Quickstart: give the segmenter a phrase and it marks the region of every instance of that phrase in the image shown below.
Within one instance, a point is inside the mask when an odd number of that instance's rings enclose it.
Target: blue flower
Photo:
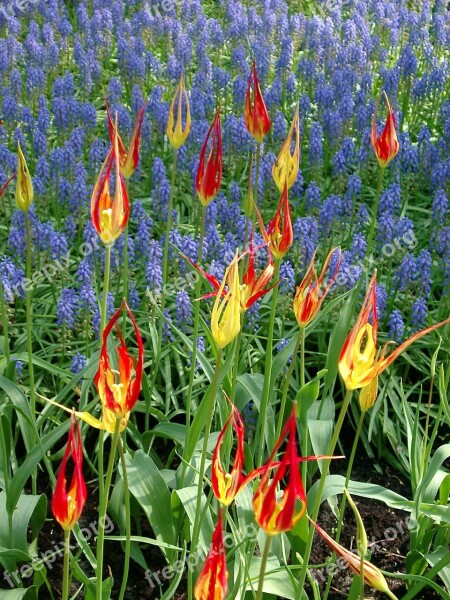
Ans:
[[[388,323],[388,334],[391,339],[397,343],[403,342],[404,332],[404,324],[402,316],[400,312],[396,309],[394,309],[389,318]]]
[[[58,298],[56,316],[58,324],[67,328],[73,330],[75,327],[79,305],[79,298],[75,290],[68,288],[64,288],[59,299]]]
[[[85,367],[87,363],[87,359],[86,358],[83,354],[79,353],[78,353],[74,355],[74,356],[71,363],[70,370],[75,375],[81,372]]]

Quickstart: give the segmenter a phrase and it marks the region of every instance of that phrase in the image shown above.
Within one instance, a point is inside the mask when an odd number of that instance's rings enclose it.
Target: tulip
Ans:
[[[119,150],[121,172],[125,179],[129,179],[136,169],[139,162],[139,152],[142,126],[146,107],[146,103],[138,113],[133,130],[128,151],[127,151],[119,134],[117,134]],[[109,128],[111,143],[113,146],[115,142],[115,125],[111,117],[108,103],[106,100],[106,107]]]
[[[285,142],[272,169],[272,175],[277,186],[281,193],[286,182],[289,190],[297,179],[299,169],[300,149],[300,136],[299,113],[298,104],[291,126],[289,133]],[[294,132],[295,130],[295,149],[291,155],[291,148]]]
[[[237,336],[241,329],[240,310],[240,291],[238,267],[238,257],[237,254],[227,269],[221,285],[218,291],[212,312],[211,319],[211,329],[213,337],[218,347],[222,349],[230,343]],[[228,292],[222,297],[225,286],[228,282]]]
[[[200,155],[200,160],[196,180],[196,189],[201,202],[203,206],[207,206],[217,194],[220,188],[222,179],[222,162],[223,158],[222,151],[222,136],[220,118],[220,106],[215,117],[203,144]],[[205,165],[205,157],[208,145],[210,144],[209,154]]]
[[[224,600],[227,592],[227,580],[228,574],[226,568],[226,557],[222,525],[222,516],[219,510],[218,520],[212,538],[211,546],[203,568],[195,585],[194,592],[195,600]]]
[[[314,253],[307,271],[301,283],[297,289],[293,304],[295,316],[300,327],[305,327],[317,316],[323,302],[330,290],[339,271],[341,260],[341,251],[339,247],[331,250],[326,259],[319,278],[318,279],[315,269],[315,257],[316,253]],[[326,274],[332,257],[335,252],[338,252],[338,260],[333,274],[328,280],[326,288],[322,289],[323,281]]]
[[[171,144],[175,150],[178,150],[184,143],[190,133],[191,123],[191,116],[188,96],[185,88],[183,75],[181,75],[180,81],[174,96],[169,113],[169,116],[167,128],[167,135]],[[183,128],[182,116],[183,110],[183,101],[184,99],[186,110],[186,117],[184,129]],[[177,103],[177,117],[175,123],[175,107]]]
[[[386,122],[382,134],[378,136],[377,131],[376,116],[377,118],[378,101],[377,103],[373,117],[371,135],[371,142],[380,166],[384,168],[395,158],[399,150],[399,144],[396,133],[394,113],[386,93],[384,92],[385,99],[387,104],[388,114]]]
[[[356,555],[339,544],[332,538],[316,523],[309,519],[319,534],[337,555],[341,556],[355,574],[359,576],[361,573],[361,558]],[[364,582],[372,588],[384,593],[394,600],[396,600],[395,595],[390,591],[386,580],[380,570],[367,560],[363,560],[364,567],[363,572]]]
[[[291,246],[293,242],[293,232],[288,194],[287,182],[285,182],[284,187],[275,216],[270,222],[266,230],[260,213],[255,204],[255,207],[263,238],[268,245],[269,249],[274,257],[279,260],[284,256]]]
[[[382,349],[377,351],[377,333],[378,327],[376,305],[376,270],[371,281],[358,318],[352,330],[348,336],[341,351],[339,359],[339,371],[348,391],[366,387],[370,384],[375,387],[374,381],[395,359],[415,341],[430,332],[450,322],[450,318],[421,331],[416,333],[394,350],[390,355],[386,356],[388,347],[392,342],[388,342]],[[363,403],[367,403],[367,398],[374,402],[374,387],[372,387],[371,394],[363,395]],[[369,323],[369,316],[372,315],[373,323]]]
[[[16,192],[15,196],[17,207],[24,212],[27,212],[33,201],[34,197],[34,193],[32,181],[26,160],[23,153],[19,141],[18,144],[18,164],[16,188]]]
[[[273,535],[291,530],[306,512],[306,495],[298,466],[300,462],[329,458],[324,456],[298,457],[297,451],[296,428],[296,406],[294,405],[292,412],[266,464],[261,470],[261,479],[253,499],[253,507],[258,524],[263,528],[268,535]],[[277,463],[272,462],[274,457],[287,436],[287,447],[281,461]],[[287,478],[287,485],[283,493],[281,500],[277,500],[277,485]],[[270,482],[270,475],[273,469],[275,474]],[[289,468],[289,474],[286,478],[286,472]]]
[[[72,416],[68,437],[68,441],[56,482],[55,488],[52,499],[52,510],[55,518],[64,530],[70,531],[78,521],[84,506],[87,495],[86,485],[84,480],[82,471],[83,453],[80,428],[76,419]],[[71,483],[67,491],[66,471],[69,458],[72,460],[74,466]]]
[[[110,245],[120,236],[127,226],[130,210],[128,196],[124,179],[120,169],[119,139],[116,119],[116,123],[114,127],[114,142],[106,158],[94,187],[91,202],[91,214],[92,222],[101,239],[105,244]],[[114,201],[110,195],[110,188],[113,165],[115,166],[116,174],[115,190]]]
[[[256,67],[256,62],[254,60],[248,82],[244,115],[247,129],[251,135],[255,138],[257,142],[261,143],[266,135],[269,131],[271,126],[271,122],[260,88]]]
[[[271,256],[267,265],[260,275],[257,278],[255,270],[255,251],[253,245],[253,231],[252,231],[249,244],[249,257],[247,270],[243,276],[243,284],[241,287],[241,307],[244,311],[248,309],[263,296],[273,289],[279,282],[268,288],[266,287],[272,278],[274,273],[274,265]]]
[[[141,391],[144,353],[142,339],[134,317],[125,300],[104,329],[98,370],[95,376],[94,380],[103,406],[109,410],[108,416],[114,414],[116,418],[125,419],[136,403]],[[130,316],[134,329],[138,347],[138,358],[136,362],[131,357],[119,329],[118,330],[120,345],[117,349],[118,359],[118,370],[111,370],[108,352],[108,338],[112,329],[117,322],[124,307]],[[134,378],[131,376],[134,368]]]

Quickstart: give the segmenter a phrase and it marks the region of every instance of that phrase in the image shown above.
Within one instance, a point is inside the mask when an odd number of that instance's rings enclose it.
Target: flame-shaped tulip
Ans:
[[[248,252],[249,256],[248,266],[247,270],[243,276],[243,282],[240,286],[240,294],[241,310],[246,311],[258,300],[273,289],[277,283],[270,287],[266,288],[272,278],[274,271],[274,265],[270,256],[269,261],[266,267],[259,276],[256,276],[255,265],[256,260],[255,255],[255,249],[253,245],[253,231],[250,238],[248,251],[244,252],[238,259],[239,262]],[[204,296],[200,299],[215,297],[221,288],[221,284],[216,277],[210,274],[205,271],[188,257],[182,254],[183,258],[199,273],[211,284],[215,291]],[[227,293],[222,286],[221,297],[225,297]]]
[[[19,142],[18,143],[18,162],[17,175],[15,199],[18,208],[24,212],[27,212],[33,201],[34,197],[34,193],[33,186],[27,163]]]
[[[222,137],[220,115],[220,105],[203,144],[200,155],[200,160],[196,180],[196,191],[203,206],[207,206],[217,194],[220,188],[222,180],[222,163],[223,159],[222,146]],[[208,146],[210,147],[207,159],[205,159]]]
[[[297,451],[296,428],[296,406],[294,405],[292,412],[265,466],[262,470],[260,482],[253,499],[253,507],[258,524],[263,528],[268,535],[273,535],[291,530],[305,513],[306,509],[306,495],[298,466],[300,462],[329,458],[321,456],[298,457]],[[276,464],[272,460],[287,436],[287,446],[281,461]],[[287,479],[287,484],[280,501],[277,492],[278,484]],[[272,470],[273,474],[272,480],[270,477]]]
[[[285,142],[272,169],[272,176],[280,192],[282,192],[286,181],[289,190],[297,179],[299,170],[300,150],[300,136],[299,113],[298,104],[291,126],[289,133]],[[291,149],[294,132],[295,132],[295,145],[293,153],[291,155]]]
[[[117,116],[114,128],[114,142],[110,150],[102,167],[94,188],[91,201],[91,214],[92,222],[96,230],[102,241],[106,244],[112,244],[122,233],[126,227],[128,222],[130,210],[128,196],[125,181],[120,169],[120,164],[119,141],[117,123]],[[114,199],[111,198],[110,191],[112,171],[114,165],[116,174]]]
[[[290,248],[293,242],[293,231],[288,193],[287,183],[285,182],[284,187],[275,216],[270,222],[266,230],[260,213],[255,204],[255,208],[260,226],[262,235],[264,240],[268,245],[270,251],[275,258],[279,260],[283,257]]]
[[[263,296],[273,289],[279,282],[268,288],[267,287],[274,274],[274,265],[271,255],[267,265],[260,275],[256,277],[255,264],[256,258],[253,243],[253,230],[250,237],[248,253],[249,257],[247,270],[243,276],[243,283],[241,287],[241,304],[242,310],[247,310],[257,301]]]
[[[213,454],[211,482],[215,496],[224,506],[229,506],[241,490],[266,467],[253,470],[246,478],[242,473],[244,465],[244,425],[240,413],[227,397],[233,411],[220,432]],[[230,473],[226,472],[222,466],[220,454],[224,438],[231,423],[237,438],[237,445],[234,462]]]
[[[325,298],[329,292],[338,273],[341,261],[341,251],[339,247],[331,250],[326,259],[319,278],[317,276],[315,268],[315,251],[307,271],[301,283],[297,289],[293,304],[295,316],[300,327],[306,327],[317,315]],[[326,286],[322,289],[324,278],[328,270],[334,252],[338,252],[338,258],[334,272],[329,278]]]
[[[387,119],[382,133],[378,137],[376,120],[377,116],[378,102],[377,103],[373,117],[371,135],[371,142],[380,166],[383,168],[387,166],[396,156],[399,150],[399,142],[397,138],[394,113],[386,93],[384,92],[388,113]]]
[[[64,530],[70,531],[78,521],[84,506],[87,495],[86,486],[82,472],[83,454],[82,442],[80,428],[74,416],[72,416],[70,426],[67,445],[65,450],[52,499],[52,510],[55,518]],[[66,469],[69,458],[73,463],[73,470],[71,484],[67,491]]]
[[[184,84],[184,77],[181,75],[180,81],[174,96],[169,113],[167,129],[167,135],[170,142],[174,149],[178,150],[184,143],[190,133],[191,123],[191,117],[189,99]],[[185,123],[183,129],[183,103],[185,110]],[[177,113],[176,120],[175,119],[175,108]]]
[[[261,142],[269,131],[271,126],[270,118],[261,92],[256,67],[256,62],[254,60],[248,82],[244,115],[247,129],[251,135],[255,138],[257,142]]]
[[[376,304],[376,270],[371,281],[358,318],[353,328],[347,338],[341,351],[339,361],[339,371],[348,391],[366,387],[376,378],[405,350],[415,341],[432,331],[450,322],[450,318],[421,331],[416,333],[394,350],[390,355],[386,356],[388,346],[394,342],[389,342],[381,349],[377,350],[377,334],[378,328]],[[372,324],[369,323],[369,319],[372,314]],[[373,399],[373,392],[371,398]]]
[[[224,600],[227,592],[227,580],[228,574],[226,568],[226,556],[223,536],[222,519],[221,511],[219,511],[217,523],[213,533],[211,545],[205,563],[198,579],[195,585],[194,592],[195,600]]]
[[[100,356],[99,367],[94,379],[102,404],[108,408],[110,412],[114,414],[116,418],[123,418],[127,416],[137,402],[141,389],[142,382],[144,353],[142,339],[134,317],[125,300],[104,329]],[[118,359],[118,370],[111,369],[108,353],[108,337],[125,307],[134,327],[138,349],[138,357],[136,362],[130,355],[127,347],[119,329],[117,328],[120,344],[117,349]]]
[[[238,266],[238,255],[236,254],[233,260],[226,270],[225,275],[216,297],[211,316],[211,329],[213,337],[218,347],[222,349],[230,343],[239,334],[241,327],[241,322],[240,315],[241,309],[240,290]],[[228,291],[223,298],[223,292],[227,283],[228,285]]]
[[[139,155],[141,135],[142,126],[146,107],[145,103],[138,113],[133,130],[128,150],[127,151],[119,134],[117,134],[118,142],[121,172],[125,179],[129,179],[136,169],[139,162]],[[106,106],[111,144],[114,145],[115,141],[115,125],[111,117],[109,106],[106,100]]]
[[[339,556],[343,558],[353,572],[360,577],[361,574],[361,558],[357,555],[343,547],[332,538],[316,523],[309,519],[319,534],[335,553]],[[368,561],[363,560],[364,568],[364,582],[372,588],[387,594],[393,600],[397,600],[395,595],[390,591],[386,580],[380,570]]]

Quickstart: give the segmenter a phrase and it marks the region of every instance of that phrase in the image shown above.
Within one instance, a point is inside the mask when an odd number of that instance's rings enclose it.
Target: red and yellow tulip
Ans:
[[[180,81],[172,101],[169,114],[167,129],[167,135],[170,142],[174,149],[178,150],[185,142],[190,132],[191,126],[191,117],[189,99],[184,84],[184,77],[181,75]],[[185,117],[184,128],[183,126],[183,106],[185,110]],[[176,111],[176,118],[175,115],[175,109]]]
[[[142,126],[146,107],[145,103],[137,115],[128,150],[127,151],[119,134],[117,134],[118,142],[121,172],[125,179],[129,179],[136,169],[139,162],[139,155],[141,135]],[[111,144],[114,145],[115,141],[115,125],[111,117],[108,103],[106,100],[106,106]]]
[[[228,574],[226,568],[226,556],[223,536],[222,519],[222,515],[220,511],[219,512],[217,523],[213,533],[211,545],[205,563],[194,588],[194,594],[195,600],[225,600],[227,591],[227,582]]]
[[[299,110],[298,105],[296,110],[289,133],[285,142],[272,169],[272,176],[280,192],[282,192],[286,182],[289,190],[297,179],[299,170],[300,150],[300,135]],[[293,153],[291,155],[291,149],[294,133],[295,131],[295,145]]]
[[[329,292],[338,273],[341,261],[341,252],[340,248],[333,248],[328,255],[323,266],[319,279],[315,269],[315,251],[307,271],[301,283],[297,288],[293,306],[295,315],[298,323],[300,327],[306,327],[317,315],[325,298]],[[322,289],[324,280],[332,257],[335,252],[338,252],[338,260],[334,272],[328,280],[327,285]]]
[[[127,417],[137,401],[141,391],[144,354],[142,339],[134,317],[125,300],[104,329],[98,370],[95,376],[94,381],[98,391],[102,405],[116,417],[122,419]],[[124,308],[125,308],[133,324],[138,348],[138,357],[136,362],[130,355],[121,332],[117,327],[120,345],[117,349],[118,359],[117,369],[112,369],[108,352],[108,338],[114,326],[117,322]]]
[[[405,350],[415,341],[432,331],[448,323],[450,319],[446,320],[414,334],[387,356],[388,346],[394,342],[389,342],[381,349],[377,349],[377,336],[378,328],[376,304],[376,271],[371,281],[358,318],[353,328],[347,338],[341,351],[339,361],[339,370],[347,390],[353,390],[371,385],[373,386],[362,399],[369,405],[374,396],[375,379]],[[372,314],[372,324],[368,321]]]
[[[222,146],[222,137],[220,117],[220,105],[203,144],[200,155],[200,160],[196,180],[196,191],[203,206],[207,206],[217,194],[220,188],[222,180],[222,163],[223,159]],[[207,159],[204,159],[209,145],[209,153]]]
[[[256,62],[254,60],[248,82],[244,115],[246,127],[250,134],[255,138],[257,142],[261,142],[269,131],[271,126],[271,121],[261,92],[256,67]]]
[[[399,150],[399,143],[396,132],[395,119],[393,110],[386,93],[384,92],[388,113],[387,119],[382,133],[378,137],[376,120],[378,107],[378,101],[377,103],[373,117],[371,135],[371,142],[380,166],[383,168],[387,166],[396,156]]]
[[[279,260],[285,255],[292,245],[293,241],[293,231],[288,193],[287,183],[285,182],[283,190],[275,216],[270,222],[266,231],[261,215],[256,206],[255,207],[263,238],[268,245],[270,251],[275,258]]]
[[[253,499],[253,508],[257,522],[265,531],[269,535],[273,535],[291,530],[304,514],[306,510],[306,495],[300,473],[298,463],[307,460],[313,460],[315,457],[299,458],[297,452],[296,427],[296,411],[295,406],[261,474],[261,479]],[[287,436],[288,440],[286,449],[280,462],[274,469],[273,458]],[[282,496],[281,500],[277,500],[278,492],[278,486],[285,478],[288,482]],[[269,478],[273,470],[273,478]]]
[[[102,241],[106,244],[112,244],[120,236],[127,226],[130,210],[128,196],[124,178],[120,166],[119,139],[116,117],[116,123],[114,126],[114,140],[111,148],[102,167],[94,188],[91,200],[91,214],[92,222],[96,230]],[[113,167],[116,175],[114,200],[110,196],[111,179]]]
[[[86,486],[82,471],[83,456],[83,452],[80,428],[76,419],[72,415],[70,426],[67,445],[65,451],[57,478],[52,500],[52,511],[55,518],[64,530],[70,531],[78,521],[83,509],[86,500],[87,494]],[[66,471],[69,458],[73,463],[73,470],[71,483],[69,489],[67,489]]]

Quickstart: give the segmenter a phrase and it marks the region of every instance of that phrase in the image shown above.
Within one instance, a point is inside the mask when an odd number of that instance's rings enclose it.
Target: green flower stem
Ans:
[[[203,493],[203,481],[205,473],[205,468],[208,442],[214,414],[214,409],[222,358],[222,349],[219,348],[217,353],[216,366],[212,382],[208,391],[207,401],[209,402],[208,413],[205,428],[201,458],[198,477],[198,485],[195,516],[192,535],[191,548],[191,553],[195,553],[200,530],[201,514],[201,501]],[[189,568],[188,573],[188,599],[192,600],[192,572]]]
[[[128,280],[128,247],[129,233],[128,222],[123,233],[124,238],[123,255],[123,298],[128,300],[129,283]],[[125,337],[127,316],[126,311],[124,311],[123,319],[122,332]],[[126,192],[129,198],[129,180],[125,178]]]
[[[70,576],[70,531],[64,530],[64,555],[63,562],[63,579],[62,600],[68,600],[69,596]]]
[[[263,588],[265,575],[270,549],[272,539],[270,535],[266,535],[266,539],[263,552],[259,577],[258,588],[256,598],[256,600],[262,600],[263,596]]]
[[[264,372],[264,383],[260,409],[260,433],[258,453],[257,465],[262,465],[264,449],[266,429],[266,423],[268,403],[271,389],[270,387],[273,357],[272,355],[273,347],[273,338],[277,304],[278,296],[278,284],[273,289],[271,315],[269,325],[269,330],[266,349],[266,356]],[[281,259],[274,259],[274,281],[277,282],[279,278]]]
[[[124,501],[125,505],[126,527],[125,554],[123,569],[122,582],[119,596],[119,600],[123,600],[126,590],[129,572],[131,545],[131,517],[130,498],[127,472],[124,451],[121,439],[119,435],[118,442],[118,449],[119,451],[122,469],[122,475],[124,486]]]
[[[240,349],[241,343],[244,314],[241,314],[241,329],[236,339],[235,349],[234,350],[235,354],[234,361],[234,367],[232,375],[231,389],[230,398],[231,402],[234,404],[236,392],[238,372],[239,368]]]
[[[162,349],[162,340],[166,299],[168,272],[168,262],[169,240],[173,221],[172,216],[175,191],[175,187],[177,166],[178,150],[174,149],[173,156],[171,179],[171,185],[166,226],[164,247],[163,252],[163,268],[162,285],[161,304],[160,308],[161,314],[158,327],[158,347],[155,358],[155,363],[153,369],[153,374],[151,380],[149,394],[149,400],[151,400],[159,369]],[[148,404],[145,417],[145,429],[149,429],[149,402]],[[167,398],[166,405],[166,414],[169,409],[170,396]]]
[[[256,159],[255,174],[254,195],[253,199],[256,206],[260,209],[258,206],[259,192],[260,166],[261,160],[261,142],[258,142],[257,145]],[[253,210],[252,215],[252,229],[255,230],[256,218],[256,212],[257,211]],[[250,175],[251,178],[251,172]]]
[[[106,326],[107,316],[107,303],[109,288],[111,264],[111,252],[112,244],[105,245],[105,249],[104,279],[103,286],[101,308],[100,340],[101,343],[102,341],[103,332]]]
[[[32,286],[27,286],[26,293],[26,322],[27,344],[29,376],[30,396],[30,405],[33,422],[36,422],[36,410],[35,387],[32,341],[32,319],[33,321],[31,298],[32,290]],[[25,214],[26,242],[26,277],[28,281],[31,279],[32,269],[32,249],[31,226],[28,211]],[[37,470],[35,469],[32,474],[32,494],[35,495],[37,490]],[[32,446],[35,446],[35,433],[33,428],[31,439]]]
[[[372,243],[373,243],[376,226],[379,204],[382,190],[382,186],[385,169],[385,167],[381,167],[379,170],[377,190],[373,208],[372,217],[367,242],[366,255],[365,259],[367,259],[370,255]]]
[[[342,427],[345,416],[352,397],[352,391],[347,391],[340,412],[327,452],[327,456],[333,456]],[[296,593],[296,600],[300,600],[305,581],[315,530],[313,526],[310,526],[309,535],[307,542],[303,559],[303,563],[300,571],[298,585]],[[324,460],[323,468],[320,479],[317,493],[316,502],[313,512],[312,520],[316,522],[319,511],[323,492],[331,461],[331,458]]]
[[[200,299],[203,281],[203,277],[199,275],[196,282],[195,295],[195,307],[193,329],[193,343],[187,395],[186,400],[186,417],[185,440],[185,452],[189,446],[189,440],[191,424],[191,403],[195,373],[197,358],[197,346],[199,334],[200,312]],[[197,262],[200,267],[203,260],[203,250],[205,233],[206,211],[206,207],[202,205],[202,209],[200,227],[200,237]],[[185,461],[185,467],[183,470],[183,482],[187,466]]]
[[[300,367],[300,376],[301,388],[305,387],[305,327],[301,327],[300,335],[301,337],[301,344]],[[302,456],[305,457],[308,455],[308,429],[309,428],[305,427],[302,432],[302,441],[301,446],[302,452]],[[301,467],[302,475],[302,479],[305,485],[307,484],[308,463],[307,461],[303,462]]]
[[[0,416],[0,435],[1,455],[2,469],[4,477],[4,488],[6,497],[7,499],[9,494],[10,480],[10,463],[8,454],[7,450],[6,439],[6,432],[3,431],[3,422]],[[9,548],[13,549],[13,511],[8,511],[8,536]]]
[[[4,352],[6,360],[6,366],[8,367],[10,360],[10,355],[9,332],[9,325],[8,320],[7,307],[6,302],[4,296],[4,291],[1,278],[0,279],[0,303],[1,311],[2,325],[4,340]]]
[[[358,444],[365,416],[365,412],[361,412],[357,428],[346,473],[346,477],[344,487],[347,488],[349,483]],[[336,534],[335,539],[338,544],[339,542],[343,524],[343,520],[346,504],[346,495],[343,494],[341,502]],[[322,600],[326,600],[328,596],[332,581],[332,571],[331,571],[328,578],[325,592]],[[330,563],[333,565],[337,557],[334,553]]]
[[[99,523],[96,553],[97,557],[97,565],[96,576],[97,580],[96,591],[96,600],[102,600],[103,568],[104,550],[105,522],[109,495],[114,467],[116,451],[117,450],[120,427],[120,418],[116,418],[115,430],[112,438],[111,447],[104,488],[99,501]]]
[[[275,439],[279,439],[281,432],[284,420],[285,407],[286,407],[287,394],[289,389],[290,383],[295,366],[296,359],[299,348],[302,341],[302,331],[300,331],[297,340],[296,344],[287,373],[283,389],[276,432]],[[304,331],[304,328],[301,329]]]

